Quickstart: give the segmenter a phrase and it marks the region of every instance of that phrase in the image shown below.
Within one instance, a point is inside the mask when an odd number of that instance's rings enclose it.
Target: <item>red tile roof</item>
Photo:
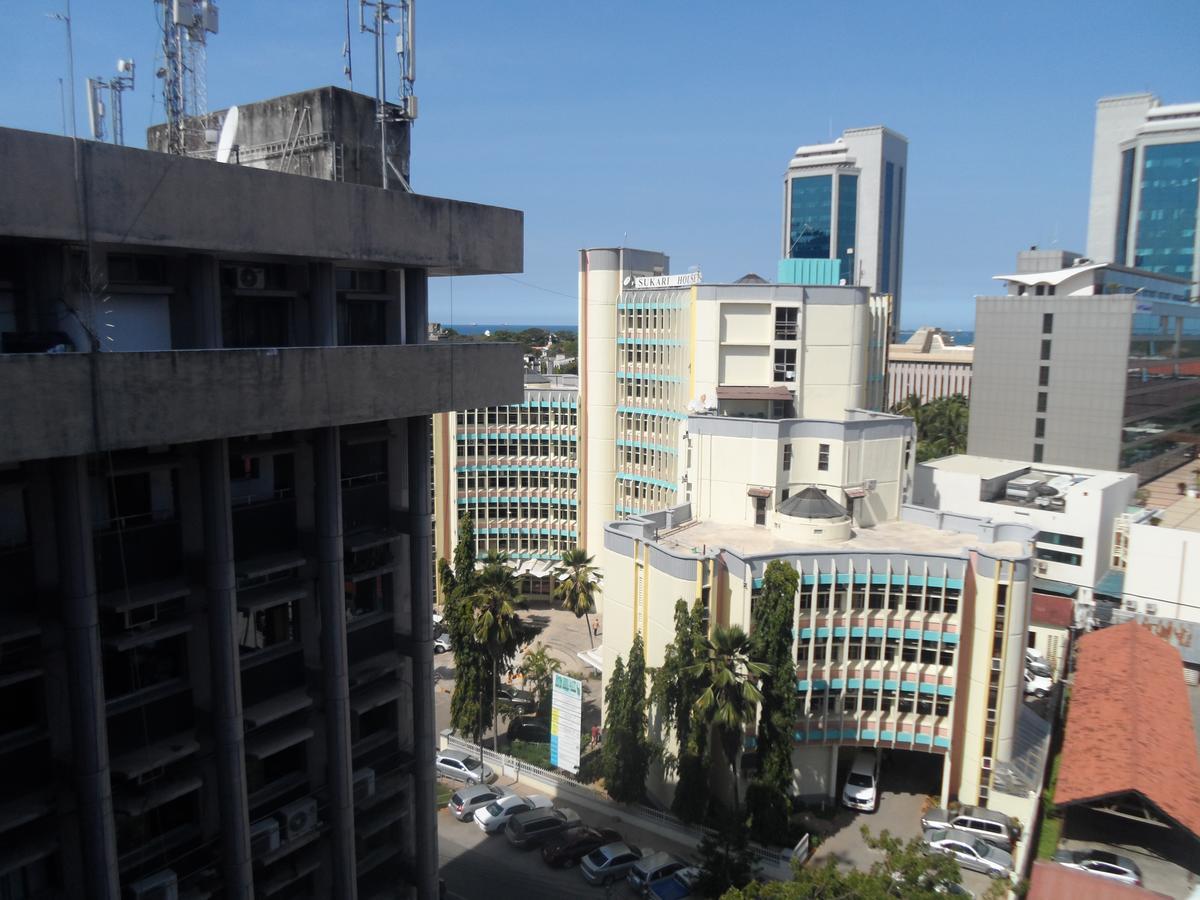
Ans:
[[[1140,624],[1129,622],[1084,635],[1080,640],[1055,799],[1058,805],[1076,804],[1136,792],[1193,835],[1200,837],[1200,762],[1179,651]]]
[[[1032,624],[1066,628],[1070,628],[1073,623],[1073,602],[1071,598],[1046,594],[1034,591],[1032,595],[1031,615],[1030,620]]]
[[[1034,864],[1027,900],[1062,900],[1066,898],[1086,897],[1090,900],[1144,900],[1169,896],[1054,863],[1039,861]]]

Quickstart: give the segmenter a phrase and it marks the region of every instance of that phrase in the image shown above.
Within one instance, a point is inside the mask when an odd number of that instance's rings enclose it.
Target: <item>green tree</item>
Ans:
[[[675,635],[673,642],[665,649],[663,665],[654,672],[652,694],[654,702],[666,719],[668,729],[674,733],[678,751],[675,762],[677,781],[671,807],[672,812],[688,823],[703,819],[707,804],[707,733],[704,727],[692,727],[696,715],[695,704],[703,690],[701,674],[694,670],[695,663],[704,657],[707,624],[705,610],[699,598],[694,604],[690,614],[685,600],[679,599],[674,607]]]
[[[646,731],[646,673],[643,641],[640,635],[634,639],[627,667],[618,660],[620,675],[618,680],[616,669],[606,692],[606,724],[604,736],[602,760],[606,787],[613,799],[626,803],[637,803],[643,801],[651,754],[651,750]]]
[[[793,781],[793,729],[799,713],[793,655],[794,600],[798,584],[798,574],[794,567],[780,560],[769,562],[764,574],[762,591],[754,604],[749,655],[769,667],[758,682],[762,695],[757,734],[758,775],[747,793],[747,806],[751,819],[751,838],[762,843],[777,843],[787,830],[789,808],[788,799]]]
[[[455,666],[455,683],[451,701],[451,726],[459,733],[470,736],[482,748],[483,723],[494,715],[492,696],[486,689],[488,675],[491,670],[490,658],[485,647],[475,637],[474,605],[472,599],[479,574],[476,569],[476,560],[473,519],[468,512],[461,517],[458,528],[458,539],[453,556],[453,568],[442,559],[439,564],[444,622],[450,640]]]
[[[516,609],[519,600],[517,583],[512,571],[502,560],[490,562],[478,576],[470,601],[473,612],[473,630],[475,639],[485,647],[491,663],[491,708],[493,723],[493,751],[497,751],[498,737],[498,712],[496,695],[501,665],[508,669],[521,641],[522,631]]]
[[[582,548],[576,548],[563,551],[561,561],[555,568],[552,573],[556,583],[553,596],[561,601],[562,608],[570,611],[578,618],[584,618],[587,628],[590,646],[594,648],[593,634],[588,615],[595,612],[595,594],[603,577],[593,564],[593,559]]]
[[[526,687],[534,696],[535,707],[543,713],[547,712],[552,696],[554,674],[562,669],[562,663],[550,654],[545,646],[539,642],[533,650],[526,652],[517,671],[523,678]]]
[[[967,398],[961,394],[940,398],[924,403],[915,393],[893,407],[893,413],[913,418],[917,431],[917,461],[919,462],[965,452],[969,414],[969,404]]]
[[[863,825],[863,839],[870,847],[882,853],[882,858],[865,871],[840,867],[835,859],[828,859],[824,864],[815,866],[793,865],[793,878],[790,882],[754,883],[723,893],[723,900],[897,900],[937,900],[946,896],[944,885],[962,883],[959,867],[952,858],[940,853],[930,853],[919,837],[905,842],[884,831],[874,838]],[[997,881],[984,896],[990,899],[1003,897],[1010,885],[1007,881]]]

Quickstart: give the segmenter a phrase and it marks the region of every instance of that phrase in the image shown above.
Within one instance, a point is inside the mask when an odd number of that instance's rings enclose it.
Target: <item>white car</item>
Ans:
[[[433,643],[433,652],[437,654],[450,651],[452,647],[450,638],[448,634],[442,633],[435,637]]]
[[[544,795],[532,795],[526,796],[511,795],[497,799],[485,807],[475,810],[474,819],[479,828],[489,834],[499,833],[514,815],[534,809],[553,807],[551,799]]]
[[[1033,695],[1039,698],[1047,697],[1053,688],[1053,680],[1049,677],[1037,674],[1027,668],[1024,674],[1025,686],[1024,691],[1026,695]]]
[[[860,750],[856,754],[842,792],[842,804],[850,808],[870,812],[878,810],[879,793],[880,755],[877,750]]]
[[[435,759],[435,768],[438,775],[470,783],[490,783],[495,781],[497,776],[488,766],[476,758],[462,751],[454,750],[444,750],[437,753]]]
[[[948,829],[928,829],[924,834],[924,841],[931,851],[944,853],[952,857],[959,863],[960,867],[981,872],[995,878],[1010,877],[1012,869],[1012,856],[1007,852],[970,833],[949,827]]]

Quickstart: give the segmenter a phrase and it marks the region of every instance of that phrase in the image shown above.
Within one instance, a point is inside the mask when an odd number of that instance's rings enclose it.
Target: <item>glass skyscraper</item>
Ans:
[[[798,148],[789,164],[784,181],[784,222],[782,258],[837,260],[835,280],[847,284],[870,286],[873,291],[893,295],[892,334],[899,328],[907,148],[907,139],[887,128],[877,127],[846,130],[840,138],[830,144],[808,145]]]

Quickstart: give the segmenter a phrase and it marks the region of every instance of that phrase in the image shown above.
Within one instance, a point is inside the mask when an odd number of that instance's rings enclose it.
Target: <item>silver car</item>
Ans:
[[[457,750],[443,750],[437,752],[435,759],[435,767],[438,775],[470,783],[490,783],[496,780],[496,775],[489,767],[478,759],[465,752]]]
[[[608,885],[626,876],[630,869],[641,859],[643,854],[637,847],[621,842],[616,842],[599,848],[583,858],[581,865],[582,876],[590,885]]]
[[[956,859],[960,867],[977,871],[998,878],[1011,876],[1013,858],[1008,852],[968,832],[950,828],[943,829],[929,829],[924,834],[924,841],[932,851],[944,853]]]
[[[472,818],[477,809],[482,808],[499,799],[509,795],[509,790],[497,785],[475,784],[465,786],[455,791],[448,802],[448,808],[455,818],[462,821]]]
[[[1054,861],[1066,866],[1135,886],[1142,886],[1142,876],[1139,868],[1135,862],[1127,857],[1101,850],[1088,849],[1084,850],[1061,850],[1054,854]]]
[[[922,830],[953,829],[967,832],[988,841],[1003,849],[1011,851],[1016,835],[1014,824],[1011,818],[1003,813],[977,806],[963,805],[953,812],[940,807],[929,810],[921,819]]]

